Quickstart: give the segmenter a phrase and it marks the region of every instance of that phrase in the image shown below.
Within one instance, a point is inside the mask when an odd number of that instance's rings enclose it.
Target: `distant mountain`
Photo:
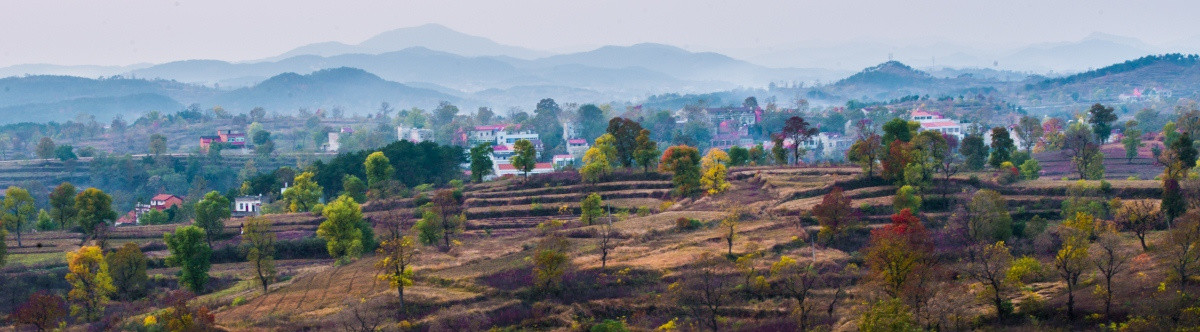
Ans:
[[[192,99],[202,99],[217,93],[210,89],[193,86],[173,81],[120,78],[93,79],[70,76],[58,76],[40,75],[32,76],[11,77],[0,79],[0,107],[23,105],[53,103],[82,98],[108,98],[144,94],[155,94],[173,98]]]
[[[929,95],[934,96],[958,94],[971,89],[1006,84],[992,78],[963,75],[952,78],[938,78],[924,71],[918,70],[897,61],[890,61],[868,68],[828,86],[813,88],[820,95],[830,95],[863,101],[878,101],[889,100],[914,95]]]
[[[1130,93],[1135,89],[1146,90],[1151,88],[1162,91],[1168,91],[1175,97],[1192,97],[1200,95],[1200,55],[1165,54],[1148,56],[1065,77],[1046,79],[1039,82],[1026,85],[1026,91],[1077,93],[1087,100],[1102,101],[1116,100],[1121,93]]]
[[[651,43],[643,43],[630,46],[605,46],[591,51],[553,56],[529,62],[525,65],[540,66],[548,66],[574,64],[604,68],[641,68],[660,72],[682,80],[725,82],[740,85],[760,85],[773,80],[785,80],[808,79],[827,70],[786,68],[768,68],[713,52],[692,52],[673,46]]]
[[[7,77],[29,75],[61,75],[87,77],[92,77],[111,76],[121,74],[133,70],[151,66],[151,64],[139,64],[127,66],[76,65],[30,64],[24,64],[0,68],[0,78]]]
[[[419,26],[397,29],[381,33],[356,45],[352,45],[336,42],[327,42],[311,44],[299,47],[276,57],[265,59],[263,61],[276,61],[302,55],[314,55],[326,57],[347,54],[377,54],[391,52],[415,47],[419,47],[471,57],[478,56],[506,56],[524,59],[532,59],[549,55],[551,53],[514,46],[500,44],[486,38],[464,34],[437,24],[427,24]]]
[[[387,81],[362,69],[342,67],[322,70],[305,75],[286,73],[275,76],[252,87],[238,89],[217,96],[210,103],[230,109],[247,109],[258,106],[280,110],[292,110],[302,108],[314,109],[340,107],[350,110],[367,110],[375,108],[382,102],[386,101],[398,106],[407,107],[414,106],[426,108],[433,108],[441,101],[458,102],[460,98],[429,89],[416,88],[394,82]]]
[[[1021,70],[1071,72],[1076,72],[1104,66],[1121,61],[1159,52],[1159,48],[1147,44],[1137,39],[1100,33],[1094,33],[1079,41],[1073,42],[1049,43],[1033,45],[1017,50],[998,61],[1006,68]]]

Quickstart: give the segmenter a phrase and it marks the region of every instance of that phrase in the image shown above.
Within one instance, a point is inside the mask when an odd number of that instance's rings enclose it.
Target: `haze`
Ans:
[[[694,51],[713,51],[771,66],[839,67],[785,52],[798,49],[871,44],[899,57],[930,59],[919,51],[922,47],[936,47],[983,57],[1034,44],[1077,41],[1095,33],[1135,38],[1154,51],[1195,52],[1200,46],[1194,33],[1200,25],[1192,16],[1200,9],[1200,3],[1184,1],[922,1],[526,1],[515,3],[504,1],[373,1],[335,2],[305,0],[280,2],[210,1],[131,1],[109,2],[50,1],[9,3],[0,15],[0,67],[33,63],[68,65],[124,65],[192,59],[247,61],[275,56],[304,44],[333,41],[354,44],[384,31],[432,23],[506,44],[557,53],[581,51],[604,45],[626,45],[644,42],[666,43]]]

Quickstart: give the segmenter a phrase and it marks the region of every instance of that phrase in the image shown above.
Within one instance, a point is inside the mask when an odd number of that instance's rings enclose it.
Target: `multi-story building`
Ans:
[[[910,116],[910,120],[920,123],[920,131],[925,131],[930,130],[937,131],[946,135],[952,135],[960,139],[966,134],[964,125],[954,120],[944,118],[941,114],[923,111],[924,110],[914,110]]]
[[[243,132],[231,130],[218,130],[216,135],[208,135],[200,137],[200,147],[201,151],[207,152],[213,143],[225,143],[228,147],[240,149],[245,147],[246,143],[246,136]]]
[[[433,140],[433,131],[429,129],[398,126],[397,129],[397,140],[406,140],[414,143],[418,143]]]

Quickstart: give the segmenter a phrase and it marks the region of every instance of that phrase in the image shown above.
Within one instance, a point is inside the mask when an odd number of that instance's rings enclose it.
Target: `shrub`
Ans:
[[[239,297],[234,298],[232,302],[231,301],[231,306],[239,306],[245,303],[246,301],[244,298],[239,296]]]
[[[651,214],[651,211],[649,207],[645,206],[642,206],[637,209],[637,214],[639,217],[643,217],[647,216]]]
[[[676,228],[680,230],[691,230],[698,229],[703,227],[703,223],[697,219],[681,217],[676,220]]]
[[[598,324],[592,326],[589,330],[591,332],[623,332],[628,331],[623,321],[619,321],[610,319],[607,319],[602,322]]]

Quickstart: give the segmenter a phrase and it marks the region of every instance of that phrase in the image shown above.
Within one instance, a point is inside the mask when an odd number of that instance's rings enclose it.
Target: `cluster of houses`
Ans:
[[[181,197],[171,194],[157,194],[150,199],[148,204],[137,203],[132,210],[121,216],[114,224],[116,226],[129,226],[142,224],[142,218],[144,214],[152,210],[165,211],[173,207],[181,206],[184,203]],[[235,197],[231,207],[231,215],[234,217],[256,216],[261,214],[261,208],[263,203],[263,199],[261,195],[255,196],[243,196]]]
[[[241,149],[246,147],[246,135],[244,132],[232,130],[218,130],[216,135],[208,135],[200,137],[200,148],[202,152],[208,152],[213,143],[223,143],[232,148],[237,149]]]

